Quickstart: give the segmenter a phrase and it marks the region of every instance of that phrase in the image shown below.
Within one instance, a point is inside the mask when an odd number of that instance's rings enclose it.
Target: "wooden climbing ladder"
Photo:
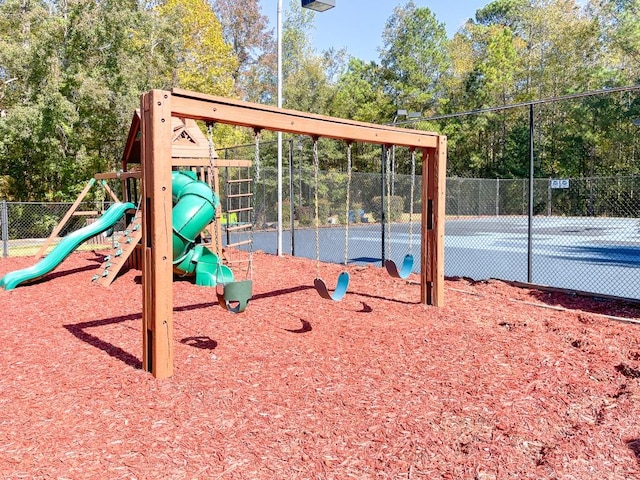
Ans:
[[[102,286],[109,286],[115,279],[120,271],[125,265],[127,261],[139,243],[142,237],[142,211],[139,209],[131,220],[122,234],[118,237],[114,243],[112,252],[105,256],[99,273],[93,276],[93,281]]]
[[[251,250],[254,218],[254,180],[251,176],[251,168],[240,168],[235,169],[234,178],[230,178],[228,170],[225,183],[226,187],[226,210],[222,221],[226,235],[226,247],[224,257],[227,264],[233,269],[234,265],[245,265],[248,271],[250,267],[251,257],[231,254],[230,249],[248,245]],[[232,234],[234,234],[234,238],[232,242]]]

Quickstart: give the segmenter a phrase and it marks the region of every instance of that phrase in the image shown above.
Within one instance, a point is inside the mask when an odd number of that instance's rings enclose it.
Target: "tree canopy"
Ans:
[[[269,104],[276,104],[276,68],[275,35],[257,1],[227,0],[160,0],[148,3],[135,0],[0,0],[0,198],[19,200],[67,200],[74,197],[90,175],[117,167],[133,109],[138,107],[140,94],[150,89],[178,87]],[[640,0],[498,0],[488,2],[449,39],[443,25],[428,7],[419,7],[412,1],[389,8],[378,61],[364,61],[341,51],[318,52],[312,47],[315,13],[301,8],[299,2],[290,0],[284,24],[284,107],[378,123],[391,123],[397,109],[420,112],[427,118],[580,92],[640,83]],[[547,104],[535,108],[537,176],[636,175],[639,168],[640,131],[633,121],[640,118],[640,100],[638,90]],[[526,173],[528,158],[528,110],[513,109],[420,122],[412,126],[442,132],[449,136],[448,175],[519,177]],[[252,140],[245,131],[230,127],[215,129],[217,146],[227,146]],[[375,169],[365,162],[360,169]]]

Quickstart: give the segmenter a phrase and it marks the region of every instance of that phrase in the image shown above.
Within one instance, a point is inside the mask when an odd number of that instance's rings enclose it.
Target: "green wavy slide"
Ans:
[[[49,254],[33,266],[20,270],[8,273],[0,279],[0,288],[7,290],[11,290],[22,283],[34,281],[44,276],[50,272],[69,256],[81,243],[107,230],[116,224],[124,215],[127,210],[136,208],[133,203],[128,202],[124,203],[115,203],[99,218],[93,223],[75,231],[64,237]]]

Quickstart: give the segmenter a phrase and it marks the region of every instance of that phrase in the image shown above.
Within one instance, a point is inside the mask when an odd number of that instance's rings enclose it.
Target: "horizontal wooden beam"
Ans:
[[[361,122],[285,109],[280,109],[266,105],[250,103],[183,90],[173,89],[171,103],[172,115],[239,126],[311,136],[378,144],[423,148],[437,148],[439,135],[431,132]]]
[[[98,180],[119,179],[137,178],[138,179],[142,178],[142,171],[138,171],[134,172],[110,172],[98,173],[93,177]]]
[[[172,166],[177,167],[208,167],[210,163],[209,159],[179,158],[172,158]],[[220,159],[218,158],[213,160],[214,167],[220,168],[229,167],[252,167],[252,160],[238,160]]]

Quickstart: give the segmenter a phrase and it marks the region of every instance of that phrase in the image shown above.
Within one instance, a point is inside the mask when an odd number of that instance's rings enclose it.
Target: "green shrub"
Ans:
[[[294,210],[295,212],[295,218],[299,221],[300,225],[309,226],[313,225],[314,212],[312,212],[312,207],[308,206],[296,206]]]
[[[312,205],[296,206],[294,208],[295,219],[298,220],[300,225],[310,226],[315,224],[315,205],[311,204]],[[331,206],[329,200],[325,198],[318,198],[318,212],[319,224],[322,225],[326,223],[328,218],[331,214]],[[288,204],[285,218],[289,219]],[[283,204],[283,213],[285,209],[284,202]]]
[[[385,198],[384,205],[382,205],[382,199],[379,195],[371,199],[371,211],[376,221],[381,220],[383,208],[386,215],[386,220],[392,222],[401,220],[404,209],[404,199],[399,196],[392,196]],[[386,203],[389,202],[389,205]]]

